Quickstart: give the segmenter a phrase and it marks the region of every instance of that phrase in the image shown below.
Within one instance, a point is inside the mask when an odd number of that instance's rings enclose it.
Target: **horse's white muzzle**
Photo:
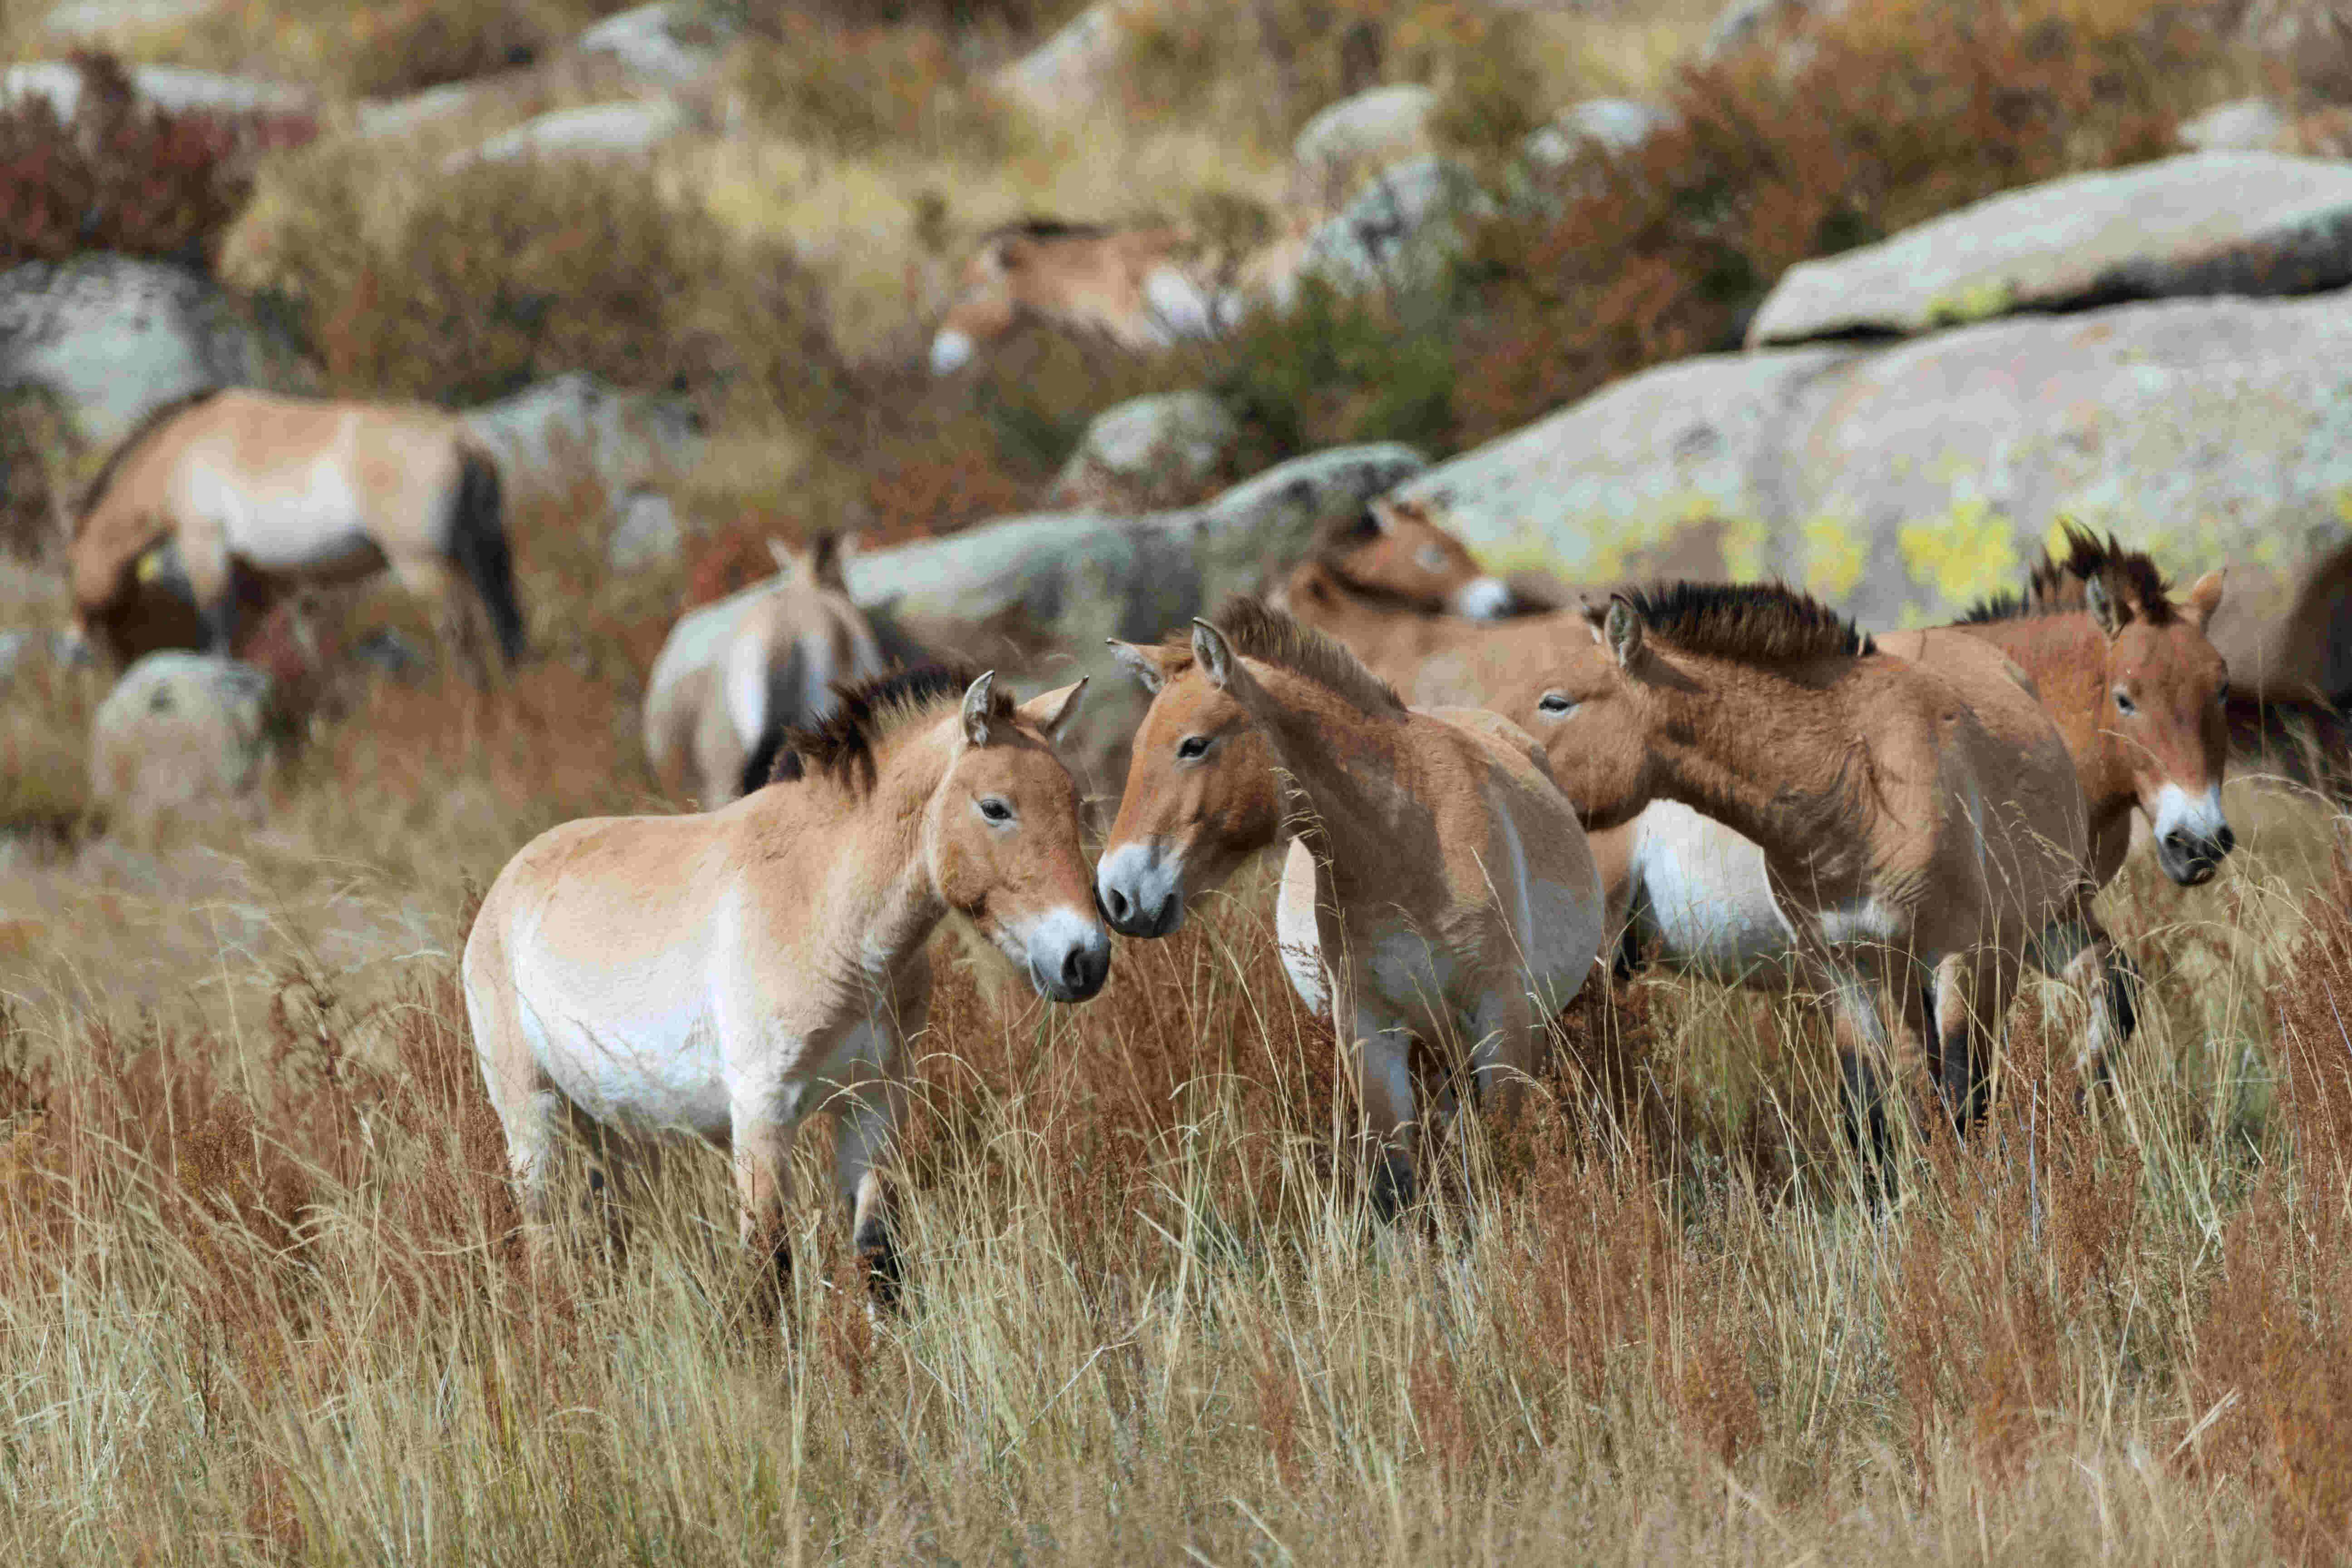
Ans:
[[[1181,927],[1184,912],[1181,849],[1163,847],[1163,840],[1139,840],[1118,845],[1104,855],[1097,866],[1097,893],[1102,914],[1112,929],[1124,936],[1142,938],[1164,937]]]
[[[976,344],[969,335],[960,331],[947,330],[937,334],[929,350],[929,365],[933,375],[943,376],[952,374],[971,362],[976,353]]]
[[[1046,911],[1016,934],[1026,968],[1035,990],[1051,1000],[1067,1003],[1086,1000],[1099,991],[1107,977],[1109,963],[1109,936],[1094,915],[1066,905]]]
[[[2151,820],[2159,864],[2168,878],[2182,886],[2198,886],[2213,879],[2221,862],[2234,848],[2235,839],[2223,813],[2218,785],[2194,796],[2176,784],[2168,784],[2159,791]]]
[[[1509,585],[1500,578],[1483,575],[1465,584],[1454,595],[1453,608],[1454,614],[1465,618],[1488,620],[1503,618],[1510,613],[1515,596]]]

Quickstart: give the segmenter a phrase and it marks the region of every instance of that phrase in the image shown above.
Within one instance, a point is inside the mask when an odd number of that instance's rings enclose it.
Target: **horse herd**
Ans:
[[[1550,1021],[1600,968],[1653,963],[1823,999],[1856,1135],[1876,1149],[1892,1106],[1966,1129],[1983,1110],[2008,1011],[2030,963],[2084,988],[2089,1018],[2078,1055],[2087,1090],[2132,1029],[2136,979],[2091,908],[2122,866],[2136,807],[2148,817],[2165,872],[2185,886],[2214,877],[2233,843],[2219,786],[2228,760],[2222,658],[2203,634],[2222,580],[2208,574],[2177,598],[2147,557],[2072,529],[2017,595],[1981,605],[1958,625],[1874,636],[1782,585],[1683,582],[1549,610],[1515,604],[1423,510],[1381,500],[1328,533],[1267,598],[1238,598],[1155,646],[1111,645],[1151,700],[1133,737],[1125,790],[1098,858],[1089,865],[1079,792],[1055,751],[1086,681],[1015,704],[991,675],[937,665],[838,684],[817,721],[698,763],[707,802],[737,758],[752,757],[742,795],[697,815],[575,821],[519,854],[485,900],[464,954],[462,987],[531,1232],[544,1242],[558,1132],[578,1121],[594,1132],[608,1178],[656,1156],[663,1134],[682,1131],[732,1151],[743,1243],[785,1268],[788,1155],[798,1126],[820,1109],[836,1118],[835,1191],[873,1289],[887,1299],[901,1276],[883,1171],[904,1106],[908,1040],[923,1027],[930,984],[925,941],[950,911],[964,915],[1045,997],[1078,1002],[1103,985],[1111,935],[1162,937],[1258,850],[1286,844],[1275,917],[1286,970],[1300,994],[1334,1021],[1375,1211],[1384,1218],[1414,1202],[1419,1106],[1408,1048],[1414,1040],[1459,1054],[1484,1105],[1507,1119],[1540,1058]],[[787,577],[806,618],[745,612],[737,637],[756,637],[802,689],[822,649],[862,645],[840,631],[850,606]],[[739,647],[702,650],[706,710],[758,684]],[[689,684],[649,723],[683,778]]]
[[[1550,1019],[1603,967],[1655,964],[1819,997],[1829,1013],[1854,1135],[1882,1147],[1891,1108],[1968,1127],[1984,1109],[2006,1014],[2028,964],[2082,987],[2089,1007],[2076,1058],[2087,1092],[2134,1026],[2136,978],[2092,910],[2145,815],[2163,871],[2185,887],[2209,881],[2234,844],[2220,799],[2229,745],[2226,667],[2204,633],[2223,593],[2218,571],[2176,595],[2148,558],[2072,528],[2021,586],[1948,626],[1873,635],[1785,585],[1666,583],[1554,607],[1519,603],[1422,508],[1375,500],[1257,598],[1236,599],[1157,645],[1110,647],[1150,695],[1108,839],[1090,864],[1079,791],[1056,752],[1087,682],[1018,703],[989,674],[940,664],[887,670],[828,541],[792,552],[718,639],[672,637],[650,679],[643,732],[656,773],[698,813],[572,821],[525,846],[488,892],[463,952],[464,1001],[535,1247],[548,1240],[551,1166],[567,1123],[588,1130],[614,1192],[680,1132],[731,1152],[745,1247],[785,1268],[790,1148],[815,1111],[835,1118],[835,1185],[874,1290],[887,1299],[901,1279],[886,1171],[931,987],[925,942],[949,911],[962,915],[1054,1002],[1083,1002],[1105,984],[1112,937],[1159,938],[1260,849],[1287,845],[1274,912],[1290,982],[1339,1038],[1375,1212],[1391,1217],[1416,1197],[1414,1039],[1465,1060],[1481,1103],[1507,1119],[1541,1057]],[[508,657],[522,651],[494,464],[440,416],[378,422],[316,405],[298,422],[257,394],[218,392],[166,410],[110,458],[81,516],[72,555],[78,625],[121,647],[142,595],[162,585],[215,647],[231,647],[245,580],[383,565],[446,604],[457,580],[471,583]]]

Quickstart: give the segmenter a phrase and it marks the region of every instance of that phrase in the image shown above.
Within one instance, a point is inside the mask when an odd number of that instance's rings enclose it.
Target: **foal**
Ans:
[[[835,1194],[853,1210],[855,1246],[878,1295],[894,1295],[900,1270],[881,1173],[903,1110],[905,1040],[922,1027],[931,986],[924,940],[947,911],[963,912],[1052,1000],[1082,1001],[1101,988],[1109,959],[1080,844],[1078,792],[1050,745],[1073,716],[1083,682],[1015,707],[987,675],[923,668],[849,689],[824,729],[793,734],[771,786],[704,815],[579,820],[544,833],[512,858],[486,897],[465,951],[462,977],[474,1038],[535,1247],[543,1247],[555,1135],[567,1117],[595,1123],[621,1151],[668,1133],[698,1137],[732,1152],[743,1244],[788,1276],[786,1193],[791,1146],[801,1121],[821,1105],[836,1115]]]
[[[1675,585],[1616,596],[1586,613],[1594,644],[1560,649],[1534,706],[1558,777],[1596,827],[1630,820],[1654,798],[1679,801],[1759,847],[1771,897],[1795,936],[1797,960],[1831,998],[1853,1106],[1881,1135],[1881,1059],[1890,1054],[1906,1081],[1924,1061],[1962,1128],[1975,1116],[2029,941],[2057,920],[2081,910],[2087,841],[2084,797],[2061,735],[2015,668],[1993,647],[1952,632],[1934,666],[1892,658],[1832,612],[1784,588]]]
[[[1121,653],[1158,691],[1137,736],[1128,784],[1097,877],[1098,898],[1115,930],[1162,935],[1181,920],[1185,883],[1216,878],[1279,829],[1302,838],[1319,870],[1314,935],[1361,1109],[1376,1210],[1385,1218],[1411,1201],[1418,1185],[1408,1130],[1416,1117],[1406,1049],[1412,1035],[1433,1044],[1466,1035],[1481,1099],[1507,1113],[1516,1106],[1549,1016],[1581,988],[1601,942],[1601,889],[1582,830],[1527,736],[1492,714],[1456,717],[1412,711],[1338,646],[1248,599],[1227,605],[1219,626],[1195,621],[1187,659],[1173,649]],[[1282,778],[1293,810],[1284,821],[1268,782]]]

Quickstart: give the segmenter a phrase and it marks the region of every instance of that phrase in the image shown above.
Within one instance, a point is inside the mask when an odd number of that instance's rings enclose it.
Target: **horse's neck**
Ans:
[[[1371,869],[1394,864],[1394,854],[1412,831],[1401,714],[1370,715],[1306,679],[1259,665],[1254,672],[1259,689],[1252,702],[1252,713],[1267,735],[1276,765],[1287,780],[1284,837],[1302,837],[1330,867],[1339,891]]]
[[[1657,700],[1669,710],[1653,732],[1671,737],[1656,745],[1657,792],[1724,824],[1761,847],[1778,879],[1832,897],[1862,888],[1871,875],[1873,824],[1880,809],[1868,743],[1845,679],[1817,685],[1752,668],[1716,660],[1698,682],[1664,686]]]
[[[2128,813],[2137,799],[2130,767],[2114,733],[2102,722],[2105,710],[2107,655],[2104,637],[2086,612],[2074,612],[1970,625],[1963,628],[1995,645],[2033,679],[2039,698],[2058,728],[2078,775],[2094,830]]]
[[[945,773],[948,758],[929,737],[909,736],[877,760],[874,785],[857,799],[836,839],[843,858],[855,858],[860,874],[844,876],[839,866],[828,879],[816,917],[820,942],[833,950],[836,964],[857,968],[870,979],[880,979],[922,943],[947,910],[931,878],[925,835],[929,803]],[[816,787],[839,788],[829,782]]]

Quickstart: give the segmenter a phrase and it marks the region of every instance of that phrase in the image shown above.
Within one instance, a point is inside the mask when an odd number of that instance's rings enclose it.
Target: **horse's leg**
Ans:
[[[799,1120],[797,1086],[779,1093],[736,1090],[730,1110],[733,1174],[739,1200],[739,1236],[754,1266],[772,1268],[773,1301],[779,1304],[789,1295],[792,1269],[789,1227],[790,1159]]]
[[[892,1196],[884,1170],[895,1149],[898,1130],[903,1121],[907,1094],[894,1043],[874,1037],[854,1066],[855,1079],[831,1100],[835,1119],[835,1183],[836,1200],[847,1209],[852,1226],[853,1249],[868,1289],[879,1305],[896,1305],[903,1282],[903,1266],[895,1233]]]
[[[2078,1100],[2096,1086],[2112,1084],[2108,1056],[2136,1033],[2139,975],[2085,901],[2039,933],[2031,954],[2037,969],[2063,979],[2086,999],[2086,1025],[2077,1049]]]
[[[475,620],[457,591],[457,579],[442,559],[427,552],[415,552],[390,558],[394,574],[404,589],[431,606],[437,637],[467,670],[475,685],[488,685],[490,663],[481,646]]]
[[[1478,1034],[1470,1051],[1480,1104],[1489,1115],[1506,1123],[1514,1121],[1524,1101],[1538,1059],[1540,1033],[1525,977],[1516,974],[1481,997],[1472,1025]]]
[[[211,519],[193,518],[183,521],[175,535],[182,569],[185,574],[189,594],[206,628],[207,651],[223,658],[233,656],[239,607],[235,563],[229,552],[225,529]]]
[[[1957,1131],[1964,1135],[1984,1110],[1990,1088],[1991,1069],[2009,1003],[2014,993],[2019,964],[2015,956],[1990,947],[1972,952],[1945,954],[1937,965],[1932,1023],[1936,1039],[1937,1076],[1942,1100]]]
[[[1890,1151],[1885,1110],[1889,1075],[1896,1054],[1879,1008],[1879,997],[1862,973],[1842,957],[1811,953],[1804,963],[1811,992],[1826,1000],[1840,1063],[1843,1108],[1847,1132],[1858,1152],[1873,1171],[1882,1167]]]
[[[1335,1013],[1345,1007],[1352,1016],[1353,1038],[1348,1042],[1347,1058],[1362,1111],[1359,1137],[1369,1169],[1373,1209],[1381,1221],[1390,1221],[1416,1200],[1419,1184],[1412,1142],[1415,1119],[1414,1093],[1410,1067],[1411,1033],[1404,1021],[1361,995],[1349,1008],[1345,989],[1335,994]]]

